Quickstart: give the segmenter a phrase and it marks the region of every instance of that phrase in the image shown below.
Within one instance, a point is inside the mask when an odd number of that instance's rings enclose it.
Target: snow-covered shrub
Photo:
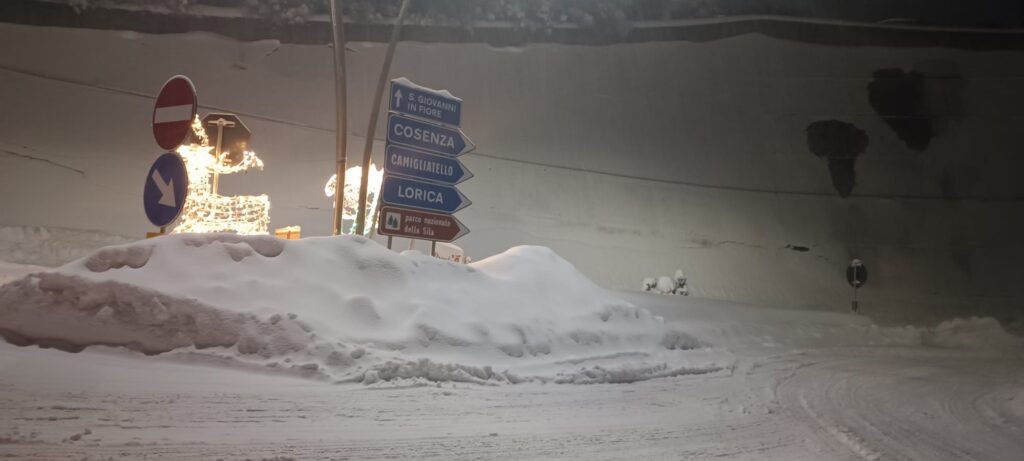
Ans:
[[[658,278],[657,283],[655,289],[662,293],[669,293],[674,291],[675,287],[675,283],[670,277],[666,276],[662,276]]]
[[[644,291],[652,292],[662,294],[670,294],[688,296],[689,292],[686,278],[681,270],[677,270],[672,277],[666,276],[662,276],[657,278],[653,277],[645,277],[642,283]]]
[[[644,292],[645,291],[652,291],[656,285],[657,281],[654,277],[645,277],[642,282]]]
[[[317,2],[311,2],[307,0],[245,0],[245,5],[251,12],[257,16],[271,19],[278,22],[289,23],[300,23],[305,22],[310,15],[316,13],[325,13],[329,12],[329,3],[321,1]]]

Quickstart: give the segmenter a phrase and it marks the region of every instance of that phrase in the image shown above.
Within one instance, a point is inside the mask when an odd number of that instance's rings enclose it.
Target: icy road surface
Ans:
[[[446,383],[404,387],[329,384],[312,380],[147,358],[112,349],[90,350],[77,354],[2,344],[0,352],[0,455],[20,459],[339,459],[507,458],[524,459],[699,459],[704,458],[806,460],[835,459],[1017,459],[1024,450],[1024,369],[1021,359],[971,351],[918,347],[842,347],[799,350],[783,346],[739,353],[735,370],[729,374],[667,378],[629,384],[568,385],[534,384],[491,386]]]

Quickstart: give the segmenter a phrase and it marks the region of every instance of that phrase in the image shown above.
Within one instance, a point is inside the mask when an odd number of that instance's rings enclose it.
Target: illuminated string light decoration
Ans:
[[[345,189],[342,218],[353,222],[350,232],[354,232],[356,216],[358,207],[358,197],[361,178],[361,166],[356,166],[346,170],[345,177]],[[378,168],[375,164],[371,164],[368,180],[367,191],[367,215],[364,222],[365,235],[369,235],[374,226],[373,213],[377,208],[383,177],[383,170]],[[333,197],[336,191],[336,175],[332,175],[325,185],[324,192],[327,197]]]
[[[213,148],[199,118],[195,117],[192,127],[195,137],[192,143],[183,144],[176,152],[183,158],[189,177],[188,193],[178,225],[173,229],[172,233],[192,232],[196,233],[231,232],[244,235],[268,234],[270,201],[268,195],[246,196],[223,196],[213,193],[211,177],[214,173],[222,175],[240,172],[255,168],[262,171],[264,164],[253,151],[246,151],[241,161],[233,165],[226,165],[218,161],[212,153]]]

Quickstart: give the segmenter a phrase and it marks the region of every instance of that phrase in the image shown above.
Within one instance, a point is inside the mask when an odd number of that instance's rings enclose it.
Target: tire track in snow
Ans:
[[[872,461],[879,459],[881,454],[868,446],[863,440],[847,428],[839,425],[827,423],[824,419],[813,410],[806,400],[804,392],[799,392],[799,399],[801,406],[808,416],[820,427],[862,459]]]
[[[1005,395],[1006,383],[1022,373],[1018,360],[974,357],[933,350],[924,350],[910,354],[903,351],[864,349],[845,353],[826,362],[802,368],[780,384],[780,398],[785,406],[800,407],[812,427],[818,427],[860,459],[926,459],[931,460],[1006,459],[1010,454],[1024,452],[1024,440],[1020,436],[1020,421],[999,415],[1001,410],[1008,411],[1008,398],[998,396]]]

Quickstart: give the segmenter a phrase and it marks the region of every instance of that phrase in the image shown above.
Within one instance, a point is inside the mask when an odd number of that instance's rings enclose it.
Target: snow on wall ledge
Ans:
[[[257,365],[362,382],[406,378],[484,382],[517,382],[528,379],[562,382],[617,382],[720,371],[725,364],[701,356],[699,341],[666,325],[662,319],[615,297],[592,283],[547,247],[518,247],[470,265],[455,264],[411,252],[399,255],[361,237],[311,238],[298,241],[227,234],[182,234],[102,249],[53,271],[36,273],[0,287],[0,334],[9,342],[22,345],[37,344],[76,352],[92,345],[123,346],[149,354],[173,352],[221,357]],[[614,369],[601,366],[607,357],[616,358]]]
[[[591,279],[608,288],[635,288],[644,276],[682,269],[688,276],[693,296],[814,309],[848,310],[849,290],[842,271],[854,256],[867,262],[873,278],[861,294],[862,312],[888,322],[935,322],[957,316],[988,315],[1011,321],[1022,301],[1018,281],[1024,276],[1024,200],[1018,126],[1024,115],[1024,52],[905,46],[833,46],[782,40],[752,33],[698,44],[672,41],[581,48],[554,44],[494,49],[480,44],[400,44],[393,70],[420,84],[446,89],[465,100],[464,129],[480,148],[463,159],[476,176],[460,187],[475,203],[458,217],[474,231],[459,242],[475,260],[521,243],[551,247]],[[304,236],[330,232],[331,202],[323,197],[334,154],[331,49],[322,46],[283,45],[270,40],[243,43],[204,33],[152,36],[133,32],[78,30],[0,24],[3,43],[26,43],[0,55],[0,98],[11,115],[0,119],[0,224],[78,227],[141,236],[147,230],[138,188],[156,152],[149,129],[152,94],[170,74],[186,73],[197,83],[202,109],[239,112],[253,133],[268,170],[221,183],[226,194],[267,194],[274,200],[271,226],[302,225]],[[350,152],[359,152],[384,46],[353,42],[347,72],[349,75]],[[839,146],[845,156],[819,149],[816,134],[826,133],[825,139],[866,137],[867,145]],[[837,125],[856,136],[826,136]]]

